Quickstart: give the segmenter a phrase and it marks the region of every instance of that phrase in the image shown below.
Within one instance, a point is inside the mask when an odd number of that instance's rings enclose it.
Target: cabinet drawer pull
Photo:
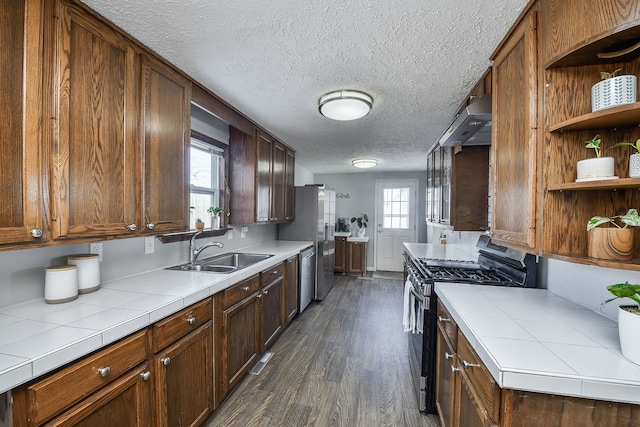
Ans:
[[[461,370],[453,365],[449,366],[451,367],[451,372],[453,373],[458,372]]]
[[[171,361],[170,357],[160,358],[161,363],[165,366],[169,365]]]
[[[242,289],[246,292],[248,292],[250,288],[248,286],[244,286]]]
[[[256,297],[259,298],[263,297],[262,296],[262,293],[258,293]]]
[[[477,367],[481,367],[479,366],[481,365],[477,364],[470,363],[465,360],[462,361],[462,362],[465,369],[468,368]]]
[[[196,318],[194,317],[189,317],[188,316],[187,321],[189,324],[190,325],[194,325],[196,322]]]
[[[146,372],[141,373],[140,376],[144,381],[148,381],[150,379],[151,375],[152,374],[148,371],[144,371]]]
[[[37,238],[42,237],[43,233],[42,229],[36,228],[30,231],[31,236],[35,238]]]
[[[278,272],[279,271],[276,270],[272,271],[272,274],[278,274]]]
[[[438,322],[448,322],[452,320],[448,318],[443,318],[442,316],[438,316]]]
[[[269,291],[267,290],[265,290],[263,291],[264,295],[267,295]]]
[[[107,366],[107,367],[98,368],[97,372],[102,378],[107,377],[110,373],[111,372],[110,367]]]
[[[130,231],[135,231],[137,230],[137,226],[134,222],[133,224],[130,224],[125,227]]]
[[[444,355],[445,359],[449,359],[453,358],[453,354],[451,354],[447,352],[446,351]]]
[[[154,230],[155,226],[155,224],[153,223],[148,223],[147,225],[147,229],[150,230]]]

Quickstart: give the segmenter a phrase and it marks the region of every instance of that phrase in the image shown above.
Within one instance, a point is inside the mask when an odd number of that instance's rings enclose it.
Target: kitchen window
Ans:
[[[212,216],[206,211],[211,207],[218,207],[225,208],[225,191],[226,185],[225,172],[226,144],[220,142],[197,132],[192,130],[190,154],[190,228],[195,230],[195,221],[200,218],[205,224],[205,228],[212,228]]]

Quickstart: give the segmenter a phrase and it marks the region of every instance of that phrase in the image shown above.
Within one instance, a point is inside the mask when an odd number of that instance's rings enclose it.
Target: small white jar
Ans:
[[[55,304],[68,302],[76,299],[78,295],[78,284],[77,267],[74,265],[59,265],[46,268],[45,277],[45,288],[44,297],[46,302],[50,304]]]
[[[68,256],[67,260],[69,264],[77,266],[78,282],[78,292],[81,294],[89,293],[98,290],[100,283],[99,255],[95,254],[79,254]]]

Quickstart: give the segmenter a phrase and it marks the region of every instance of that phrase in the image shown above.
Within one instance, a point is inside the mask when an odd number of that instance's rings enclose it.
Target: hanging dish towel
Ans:
[[[415,328],[416,323],[415,312],[415,298],[411,292],[412,283],[408,279],[405,284],[404,295],[403,320],[404,332],[413,332]]]

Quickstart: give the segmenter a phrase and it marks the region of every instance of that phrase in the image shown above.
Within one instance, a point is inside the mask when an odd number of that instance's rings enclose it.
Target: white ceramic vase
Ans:
[[[600,81],[592,86],[592,112],[621,105],[630,104],[636,102],[637,88],[637,79],[635,75],[623,75]]]
[[[623,309],[624,306],[620,306],[618,312],[618,328],[622,354],[627,359],[636,364],[640,365],[640,340],[637,339],[638,332],[640,329],[640,315],[628,311]]]
[[[356,233],[356,236],[360,238],[364,237],[365,236],[366,228],[359,228]]]
[[[614,168],[615,162],[613,157],[600,157],[596,158],[591,158],[582,160],[577,162],[577,181],[582,181],[602,179],[611,179],[614,175]]]
[[[640,153],[636,153],[631,155],[630,154],[629,165],[629,177],[634,178],[640,178]]]

